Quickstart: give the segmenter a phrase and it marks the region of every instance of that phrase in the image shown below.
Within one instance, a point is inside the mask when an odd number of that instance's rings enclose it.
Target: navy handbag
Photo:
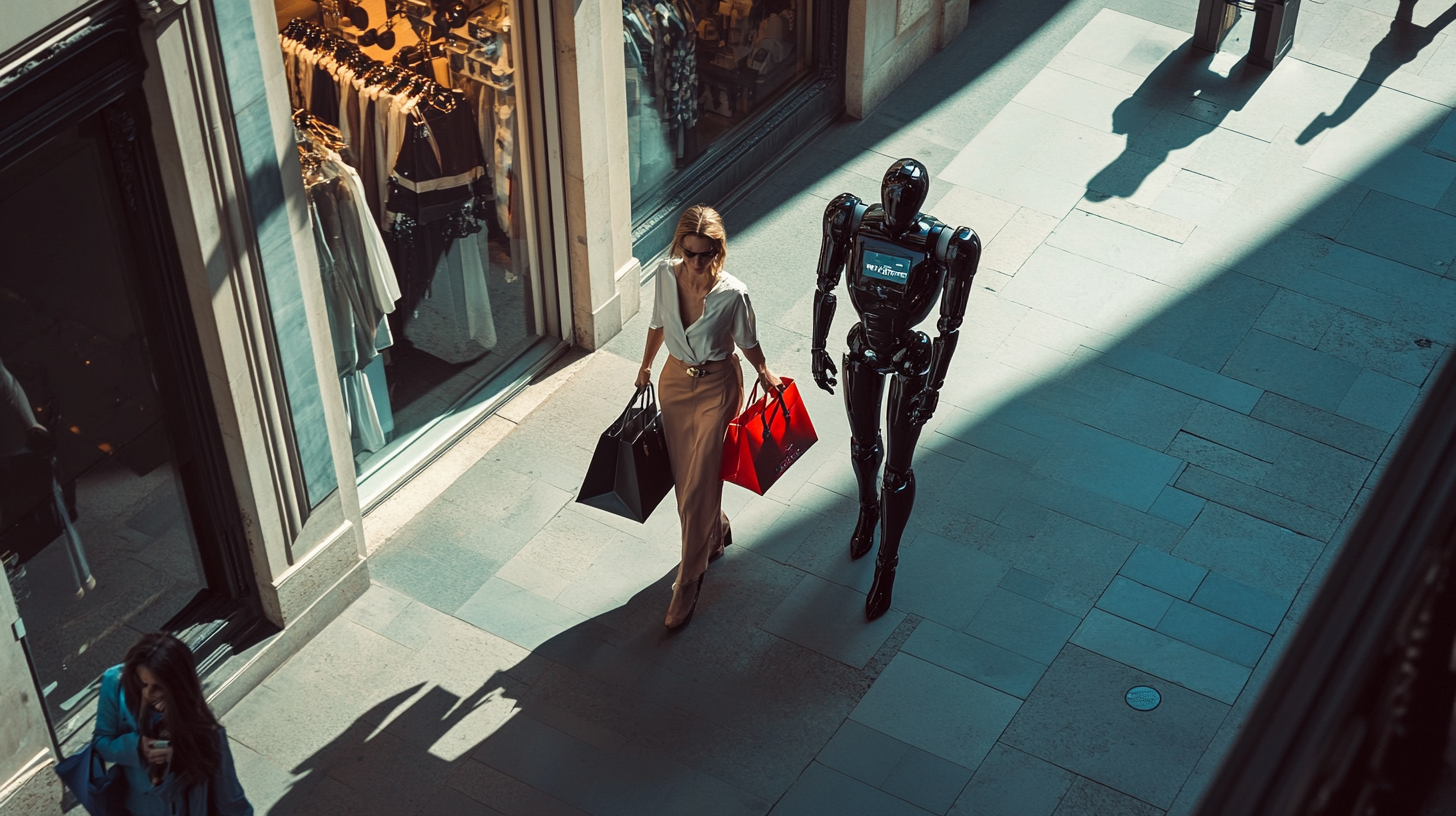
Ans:
[[[91,816],[126,816],[124,800],[126,785],[120,764],[107,768],[93,741],[88,743],[78,752],[60,762],[54,769],[78,801]]]

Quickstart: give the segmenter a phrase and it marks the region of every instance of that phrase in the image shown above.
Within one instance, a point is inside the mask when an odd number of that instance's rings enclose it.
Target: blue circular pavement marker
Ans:
[[[1125,700],[1129,706],[1140,711],[1151,711],[1161,703],[1161,694],[1155,689],[1148,686],[1136,686],[1126,691]]]

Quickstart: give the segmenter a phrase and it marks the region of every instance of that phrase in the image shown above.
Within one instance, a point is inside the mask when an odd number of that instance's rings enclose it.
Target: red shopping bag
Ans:
[[[740,485],[762,496],[807,449],[817,441],[817,435],[794,381],[789,378],[782,378],[785,388],[780,396],[767,395],[754,401],[758,392],[757,383],[750,395],[751,404],[737,417],[731,421],[726,432],[720,476],[726,481]]]

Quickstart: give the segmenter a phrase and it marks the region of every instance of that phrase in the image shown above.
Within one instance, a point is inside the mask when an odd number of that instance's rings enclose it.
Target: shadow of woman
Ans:
[[[1133,196],[1155,167],[1165,162],[1172,151],[1187,147],[1215,130],[1231,112],[1242,109],[1270,72],[1250,65],[1241,58],[1225,76],[1212,68],[1219,55],[1193,49],[1191,39],[1174,51],[1153,70],[1134,93],[1113,111],[1113,132],[1127,137],[1126,149],[1087,183],[1088,199],[1096,201]],[[1149,102],[1163,109],[1149,122],[1145,113]]]
[[[670,633],[661,624],[674,569],[617,607],[535,641],[504,619],[488,623],[515,644],[452,617],[431,612],[436,637],[449,648],[423,646],[405,672],[381,666],[381,676],[406,676],[410,686],[362,712],[335,737],[293,768],[294,782],[268,812],[276,815],[543,814],[765,813],[830,739],[908,635],[898,629],[863,667],[851,666],[761,630],[760,626],[798,585],[802,573],[770,558],[731,551],[710,569],[700,612],[685,629]],[[775,529],[771,536],[805,537],[792,521]],[[837,553],[847,532],[833,527]],[[479,681],[468,679],[471,666],[482,667]],[[807,628],[816,622],[806,619],[785,624]]]
[[[1422,50],[1431,45],[1437,34],[1456,20],[1456,5],[1452,6],[1426,26],[1413,25],[1412,20],[1416,0],[1400,0],[1396,14],[1385,37],[1374,46],[1364,69],[1334,112],[1317,115],[1295,140],[1300,144],[1306,144],[1322,132],[1342,124],[1364,105],[1391,75],[1402,66],[1414,61]]]

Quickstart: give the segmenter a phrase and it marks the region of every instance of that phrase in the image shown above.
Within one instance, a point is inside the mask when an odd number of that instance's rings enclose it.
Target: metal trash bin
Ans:
[[[1235,3],[1228,0],[1200,0],[1192,45],[1196,49],[1217,53],[1223,40],[1239,18],[1241,7]]]
[[[1293,43],[1300,0],[1255,0],[1255,16],[1254,30],[1249,52],[1249,63],[1272,70],[1289,51]]]

